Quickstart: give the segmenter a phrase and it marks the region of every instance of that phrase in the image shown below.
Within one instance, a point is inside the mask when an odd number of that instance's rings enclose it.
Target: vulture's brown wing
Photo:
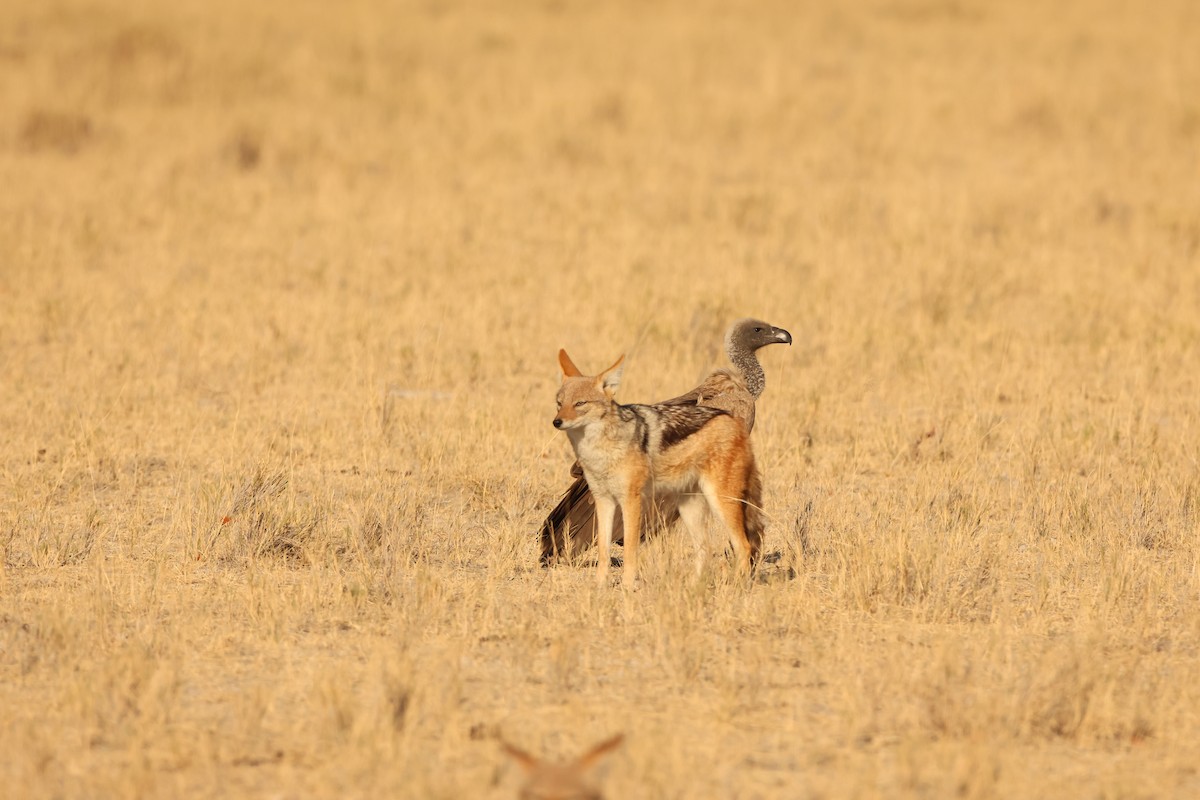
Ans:
[[[700,405],[719,409],[725,411],[744,423],[748,431],[753,429],[755,405],[754,399],[740,379],[729,370],[721,369],[713,372],[696,388],[687,393],[663,402],[658,405]]]
[[[575,479],[562,498],[543,523],[540,535],[541,551],[540,561],[544,566],[560,559],[569,561],[591,545],[595,537],[595,504],[585,478],[581,476]]]

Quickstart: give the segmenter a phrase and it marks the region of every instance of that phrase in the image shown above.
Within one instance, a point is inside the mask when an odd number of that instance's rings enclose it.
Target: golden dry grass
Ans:
[[[23,797],[513,797],[520,780],[495,739],[563,758],[617,731],[628,735],[603,785],[609,797],[1190,797],[1200,793],[1200,47],[1200,11],[1192,0],[990,3],[956,0],[725,4],[537,2],[505,4],[12,0],[0,5],[0,737],[4,792]],[[753,439],[767,480],[768,551],[780,554],[750,589],[731,581],[723,563],[694,586],[684,535],[646,546],[641,592],[595,591],[587,568],[536,569],[535,526],[568,481],[569,445],[550,428],[560,345],[593,367],[630,352],[622,397],[647,401],[683,392],[713,364],[725,323],[749,313],[790,329],[798,345],[764,352],[769,381]]]

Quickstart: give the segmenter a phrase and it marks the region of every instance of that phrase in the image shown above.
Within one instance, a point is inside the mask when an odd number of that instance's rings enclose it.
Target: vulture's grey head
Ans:
[[[768,344],[781,343],[792,344],[792,336],[788,331],[757,319],[741,319],[734,323],[728,331],[726,339],[729,351],[751,353]]]

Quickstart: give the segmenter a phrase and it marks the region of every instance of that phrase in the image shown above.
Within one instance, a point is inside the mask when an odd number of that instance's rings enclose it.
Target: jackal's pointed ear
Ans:
[[[564,378],[569,377],[579,377],[583,375],[572,361],[564,349],[560,349],[558,357],[561,370]]]
[[[506,741],[501,740],[501,744],[506,754],[519,764],[523,770],[527,773],[531,772],[539,766],[539,760],[530,754],[514,746]]]
[[[585,772],[592,769],[606,756],[622,744],[624,739],[624,733],[615,736],[596,745],[577,759],[577,763],[580,769]]]
[[[623,370],[624,355],[622,355],[613,365],[598,375],[597,378],[605,392],[611,396],[619,386]]]

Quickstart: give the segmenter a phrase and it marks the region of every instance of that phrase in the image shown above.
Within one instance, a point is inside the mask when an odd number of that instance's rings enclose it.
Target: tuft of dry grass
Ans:
[[[1194,3],[883,1],[861,4],[764,2],[734,13],[721,4],[518,2],[499,10],[479,4],[147,2],[15,1],[0,5],[0,427],[0,769],[9,792],[25,797],[333,796],[514,797],[522,781],[494,740],[511,730],[531,752],[573,754],[618,729],[628,740],[602,785],[609,797],[1193,797],[1200,791],[1200,384],[1200,72]],[[693,582],[687,537],[671,531],[644,547],[640,592],[596,591],[585,564],[538,569],[536,527],[569,481],[570,447],[551,427],[559,346],[590,363],[627,351],[622,399],[643,402],[681,393],[718,362],[721,331],[744,314],[787,327],[797,344],[769,350],[753,443],[766,480],[767,561],[753,586],[731,580],[720,562]]]

